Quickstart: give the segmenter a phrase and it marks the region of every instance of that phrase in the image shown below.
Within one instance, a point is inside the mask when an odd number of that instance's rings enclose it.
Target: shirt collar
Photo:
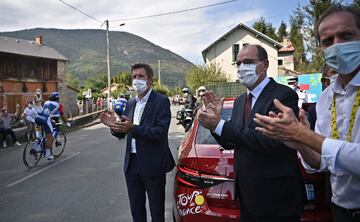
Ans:
[[[344,90],[341,85],[339,81],[338,80],[339,76],[337,76],[335,81],[334,82],[332,87],[334,92],[339,94],[340,93],[344,92]],[[360,86],[360,70],[349,83],[345,88],[346,88],[350,85],[353,86],[357,87],[355,86]]]
[[[258,98],[261,93],[265,87],[270,81],[271,80],[267,77],[265,77],[263,81],[258,84],[254,89],[250,91],[253,97],[254,96],[256,98]],[[249,90],[247,90],[248,92],[249,94]]]
[[[136,101],[137,102],[142,101],[140,102],[145,102],[143,103],[147,102],[150,95],[152,91],[151,87],[150,89],[146,95],[140,100],[138,96],[135,97]]]

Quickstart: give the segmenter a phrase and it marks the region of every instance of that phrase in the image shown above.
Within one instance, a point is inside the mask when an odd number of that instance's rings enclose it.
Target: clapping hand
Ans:
[[[207,93],[206,91],[202,98],[203,100],[204,106],[200,109],[199,110],[197,114],[199,120],[204,127],[214,131],[221,118],[221,116],[223,105],[224,98],[217,97],[212,91],[208,91]]]
[[[104,112],[100,114],[100,121],[105,125],[109,127],[110,127],[114,126],[116,121],[116,117],[115,117],[114,113],[110,112]]]
[[[296,117],[294,113],[290,108],[285,106],[279,101],[275,98],[274,103],[275,107],[282,111],[277,114],[271,111],[269,112],[268,116],[256,113],[254,121],[261,126],[257,127],[256,126],[256,130],[262,133],[267,136],[272,138],[281,140],[288,146],[295,149],[300,149],[301,147],[299,143],[295,141],[300,132],[306,128],[309,128],[309,124],[305,116],[305,112],[302,108],[299,113],[299,121]]]
[[[133,128],[133,125],[129,118],[125,116],[121,116],[121,122],[115,121],[110,128],[114,131],[120,133],[126,133],[130,132]]]

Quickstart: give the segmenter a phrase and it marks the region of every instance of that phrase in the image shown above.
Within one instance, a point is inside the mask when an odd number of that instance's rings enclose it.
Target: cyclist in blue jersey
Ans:
[[[49,161],[50,160],[54,158],[51,152],[51,150],[53,142],[53,133],[54,131],[53,126],[51,122],[51,116],[59,112],[60,105],[58,101],[59,101],[59,93],[57,92],[53,92],[49,98],[50,99],[46,101],[43,106],[43,111],[35,118],[35,122],[43,127],[44,133],[45,131],[47,141],[46,146],[45,159],[46,157]]]

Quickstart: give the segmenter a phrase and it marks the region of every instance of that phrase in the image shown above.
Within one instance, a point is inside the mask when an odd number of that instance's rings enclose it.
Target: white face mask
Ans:
[[[137,93],[137,94],[141,94],[145,92],[148,87],[147,86],[147,80],[135,79],[132,82],[132,84],[134,88]]]
[[[258,80],[259,76],[256,72],[256,66],[262,63],[254,64],[246,64],[242,63],[238,69],[237,75],[239,82],[248,88],[252,87],[256,82]]]

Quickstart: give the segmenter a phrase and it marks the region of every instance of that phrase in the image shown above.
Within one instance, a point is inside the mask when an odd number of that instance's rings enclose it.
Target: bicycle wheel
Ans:
[[[36,152],[34,148],[37,144],[39,139],[35,138],[31,140],[25,145],[23,152],[23,161],[24,165],[28,168],[32,168],[40,161],[42,154],[41,152]]]
[[[60,132],[57,136],[58,137],[54,138],[54,142],[52,148],[52,155],[56,158],[57,158],[64,152],[66,144],[66,137],[64,133]]]

